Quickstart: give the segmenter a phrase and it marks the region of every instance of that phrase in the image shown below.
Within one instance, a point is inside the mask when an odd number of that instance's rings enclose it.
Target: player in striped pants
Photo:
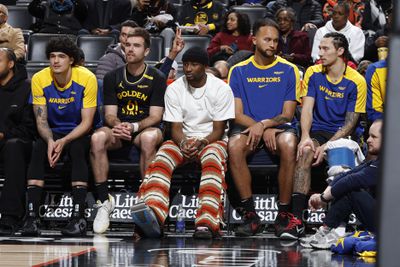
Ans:
[[[139,193],[144,202],[132,207],[134,224],[139,227],[146,236],[155,237],[161,234],[159,224],[163,225],[168,214],[169,202],[169,191],[172,174],[175,168],[187,162],[195,161],[200,162],[202,172],[199,190],[199,204],[196,217],[194,238],[210,239],[219,235],[219,227],[222,220],[222,195],[225,188],[225,176],[227,153],[227,141],[228,121],[234,119],[234,100],[232,91],[228,84],[212,75],[205,72],[208,61],[208,54],[203,48],[194,47],[187,50],[182,56],[184,76],[178,79],[167,88],[165,95],[165,110],[163,120],[171,125],[171,140],[163,143],[154,160],[146,171],[145,178]],[[148,221],[152,223],[142,223]]]
[[[195,222],[196,229],[203,229],[202,235],[218,235],[220,223],[222,219],[223,206],[222,205],[222,195],[225,188],[225,176],[227,152],[226,153],[227,143],[224,141],[218,141],[205,146],[197,153],[196,158],[201,164],[201,175],[199,191],[199,205]],[[187,162],[180,148],[171,140],[163,143],[156,155],[156,157],[147,170],[144,181],[141,186],[139,193],[146,204],[154,211],[159,222],[163,224],[168,215],[169,205],[169,191],[173,171],[179,166]]]

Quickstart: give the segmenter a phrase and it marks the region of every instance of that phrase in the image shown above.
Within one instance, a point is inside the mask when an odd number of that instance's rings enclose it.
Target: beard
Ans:
[[[10,70],[8,69],[6,70],[5,70],[2,72],[0,72],[0,80],[2,80],[7,77],[10,72]]]
[[[267,58],[271,58],[275,57],[275,53],[270,54],[272,55],[268,54],[269,53],[265,50],[261,50],[260,48],[256,47],[257,52],[260,53],[263,57]]]

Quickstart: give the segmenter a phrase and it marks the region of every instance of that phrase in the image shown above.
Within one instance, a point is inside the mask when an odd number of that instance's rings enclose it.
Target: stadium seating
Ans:
[[[267,9],[263,6],[235,6],[231,8],[240,13],[246,14],[248,15],[251,27],[251,29],[253,25],[256,21],[256,20],[264,18],[267,13]]]
[[[58,37],[61,35],[59,34],[54,34],[34,33],[36,34],[32,34],[29,38],[28,46],[27,57],[28,62],[47,62],[48,60],[45,52],[48,41],[53,37]],[[67,36],[75,40],[76,37],[72,35]]]
[[[33,17],[29,14],[27,6],[8,6],[8,11],[9,13],[7,23],[14,27],[15,28],[20,28],[24,30],[29,30],[31,26],[35,21],[34,17]]]
[[[115,42],[115,38],[110,36],[106,36],[86,35],[82,35],[77,37],[77,44],[83,51],[85,55],[85,61],[88,62],[96,62],[104,55],[106,51],[108,46],[114,44]]]
[[[207,36],[187,35],[182,35],[182,37],[185,43],[185,47],[184,48],[178,55],[175,60],[177,63],[181,65],[182,63],[182,56],[185,52],[187,50],[192,47],[201,47],[205,49],[208,47],[211,40],[211,36],[205,35]]]
[[[145,59],[146,61],[147,62],[151,64],[153,62],[159,62],[164,56],[164,40],[162,36],[151,36],[150,43],[150,52]]]

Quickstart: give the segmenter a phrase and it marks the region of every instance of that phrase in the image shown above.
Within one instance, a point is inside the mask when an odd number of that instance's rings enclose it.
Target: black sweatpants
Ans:
[[[73,182],[77,181],[84,182],[88,182],[88,155],[90,147],[90,136],[84,136],[74,140],[65,146],[64,146],[62,154],[60,157],[59,161],[61,161],[66,152],[71,162],[71,181]],[[48,164],[47,148],[47,144],[42,138],[36,140],[33,146],[31,159],[28,170],[27,179],[44,180],[45,170],[45,164],[49,165]],[[65,136],[57,133],[53,133],[54,140],[60,139]]]
[[[16,138],[0,141],[0,159],[2,162],[4,167],[5,181],[1,192],[0,203],[0,212],[2,216],[7,215],[21,217],[25,214],[25,210],[26,174],[32,148],[32,142]]]
[[[324,221],[326,225],[333,228],[338,227],[341,222],[347,222],[351,213],[354,213],[359,221],[365,226],[367,230],[374,232],[376,231],[375,217],[376,205],[376,200],[370,193],[366,191],[361,190],[359,191],[353,191],[342,197],[338,199],[333,202]]]

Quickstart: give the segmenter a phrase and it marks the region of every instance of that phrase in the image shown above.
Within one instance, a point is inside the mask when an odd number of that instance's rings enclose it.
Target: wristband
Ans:
[[[136,122],[132,123],[131,122],[132,128],[132,133],[134,133],[138,131],[139,129],[139,124]]]
[[[324,193],[321,193],[320,196],[321,201],[326,202],[324,203],[328,203],[331,201],[329,200],[324,197]]]

